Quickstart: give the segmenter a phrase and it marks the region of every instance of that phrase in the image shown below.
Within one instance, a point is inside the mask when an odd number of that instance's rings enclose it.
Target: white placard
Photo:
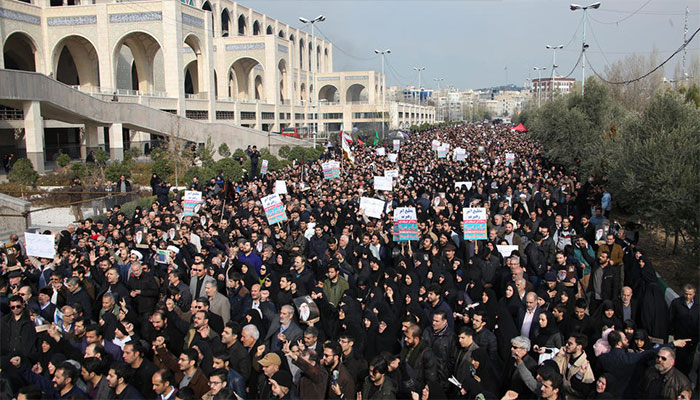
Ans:
[[[384,175],[385,177],[398,178],[399,176],[399,170],[385,170]]]
[[[497,245],[497,249],[501,255],[505,258],[510,257],[513,251],[518,251],[518,246],[514,245]]]
[[[25,246],[27,255],[43,258],[54,258],[56,253],[55,248],[55,242],[54,235],[45,235],[25,232]]]
[[[386,155],[386,152],[384,147],[381,147],[376,149],[376,152],[378,156],[382,156]]]
[[[360,202],[360,209],[364,211],[366,216],[374,218],[381,218],[381,215],[384,210],[384,201],[372,198],[365,197],[361,197]]]
[[[393,188],[392,183],[392,177],[386,176],[375,176],[374,179],[374,189],[377,190],[392,191]]]
[[[275,183],[275,188],[274,193],[277,194],[287,194],[288,192],[286,182],[283,180],[276,180]]]
[[[440,141],[438,140],[432,140],[431,144],[431,148],[433,151],[437,150],[440,145]]]
[[[387,157],[389,162],[397,162],[398,154],[393,153],[389,153]]]
[[[473,186],[473,182],[469,181],[463,181],[461,182],[455,182],[455,188],[458,189],[462,186],[464,186],[468,189],[466,190],[471,190],[472,186]]]

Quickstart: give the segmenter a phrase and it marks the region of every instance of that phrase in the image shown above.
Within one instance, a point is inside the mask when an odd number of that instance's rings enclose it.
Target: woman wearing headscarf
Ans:
[[[563,339],[552,314],[549,311],[540,313],[538,322],[540,327],[539,332],[533,343],[533,352],[542,354],[540,353],[549,352],[544,348],[551,349],[561,349],[563,346]]]
[[[600,308],[600,314],[597,319],[598,323],[595,333],[598,334],[602,334],[604,327],[614,327],[617,329],[624,329],[622,321],[615,313],[613,302],[610,300],[604,300]],[[598,339],[595,336],[594,339]]]
[[[514,282],[510,281],[506,286],[504,296],[500,298],[498,303],[500,308],[500,306],[504,306],[512,318],[513,322],[517,320],[520,309],[524,307],[523,302],[517,294],[518,292]]]
[[[484,310],[487,314],[487,328],[493,332],[496,325],[496,320],[498,312],[498,306],[496,297],[495,292],[491,289],[482,290],[481,295],[478,301],[480,301],[480,305],[476,307],[476,310]]]
[[[659,286],[655,271],[651,262],[639,249],[635,256],[637,261],[635,267],[639,269],[642,277],[643,285],[640,307],[641,313],[641,321],[640,325],[647,329],[650,336],[660,338],[665,338],[668,332],[667,319],[668,308],[663,291]]]
[[[499,393],[501,381],[500,375],[494,366],[485,348],[478,348],[473,351],[471,356],[472,360],[472,373],[461,383],[463,387],[461,394],[467,398],[477,398],[480,394],[487,399],[496,398]]]

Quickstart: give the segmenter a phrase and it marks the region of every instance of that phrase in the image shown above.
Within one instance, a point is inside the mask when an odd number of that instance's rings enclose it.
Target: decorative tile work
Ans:
[[[368,79],[368,76],[347,76],[346,75],[345,80],[364,80]]]
[[[162,12],[157,12],[152,12],[128,13],[110,14],[109,17],[110,23],[126,23],[139,22],[154,21],[158,21],[162,20]]]
[[[288,47],[284,45],[280,44],[278,44],[277,49],[278,47],[278,51],[286,53],[288,53]]]
[[[97,23],[96,15],[88,15],[86,16],[79,16],[57,17],[50,17],[46,20],[49,26],[62,26],[85,25],[92,25]]]
[[[10,19],[35,25],[40,25],[40,17],[20,12],[17,11],[0,8],[0,18]]]
[[[182,13],[182,23],[200,28],[204,28],[204,20],[201,19],[190,15],[185,13]]]
[[[340,77],[336,76],[327,76],[325,77],[316,77],[317,81],[336,81],[340,80]]]
[[[248,43],[244,44],[230,44],[226,45],[226,51],[239,51],[256,50],[260,50],[265,49],[265,44],[263,43]]]
[[[185,48],[184,46],[182,50],[183,52],[184,53],[194,53],[194,51],[191,47],[187,46]]]

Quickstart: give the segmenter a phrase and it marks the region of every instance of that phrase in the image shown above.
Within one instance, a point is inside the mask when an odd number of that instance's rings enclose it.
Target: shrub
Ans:
[[[233,181],[237,181],[242,178],[243,173],[241,165],[236,161],[230,158],[224,158],[216,162],[214,169],[214,177],[218,171],[222,171],[225,179]]]
[[[105,178],[114,182],[120,179],[120,176],[123,175],[127,178],[131,178],[131,169],[128,162],[122,162],[116,161],[107,166],[105,170]]]
[[[34,186],[40,175],[35,171],[31,161],[26,158],[22,158],[17,160],[14,165],[8,176],[8,180],[13,183],[30,186]]]
[[[232,157],[237,159],[238,158],[242,157],[245,159],[247,159],[248,158],[244,150],[239,148],[233,152]]]
[[[71,161],[71,159],[69,155],[64,153],[65,154],[61,154],[57,159],[57,163],[60,167],[64,167],[68,165]]]
[[[279,156],[283,158],[289,159],[290,151],[291,150],[289,146],[287,145],[282,145],[279,149]]]
[[[228,158],[231,154],[231,152],[227,144],[226,143],[222,143],[218,148],[218,153],[221,157],[226,158]]]
[[[86,165],[81,162],[78,162],[71,165],[70,169],[73,175],[78,177],[82,179],[86,177],[88,171]]]

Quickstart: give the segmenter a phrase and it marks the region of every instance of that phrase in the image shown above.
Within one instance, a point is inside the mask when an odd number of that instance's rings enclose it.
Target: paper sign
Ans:
[[[361,197],[360,202],[360,209],[364,211],[366,216],[374,218],[381,218],[381,215],[384,210],[384,201],[372,198],[365,197]]]
[[[448,147],[442,146],[440,146],[437,150],[438,154],[437,158],[445,158],[447,157]]]
[[[399,176],[399,170],[385,170],[384,175],[385,177],[398,178]]]
[[[394,153],[389,153],[387,157],[389,162],[396,162],[397,160],[398,154]]]
[[[263,160],[261,166],[260,172],[263,176],[264,175],[268,172],[268,160]]]
[[[396,139],[394,139],[393,142],[393,151],[398,152],[400,149],[400,140]]]
[[[156,254],[155,257],[155,262],[157,263],[164,264],[168,264],[169,262],[169,250],[165,249],[166,250],[158,249]]]
[[[335,179],[340,177],[340,162],[331,160],[322,164],[323,173],[324,175],[324,179]]]
[[[395,233],[394,237],[395,241],[402,241],[419,240],[419,233],[417,221],[417,216],[415,207],[399,207],[394,210],[394,221]]]
[[[276,180],[275,182],[275,186],[274,193],[277,194],[288,194],[286,182],[283,180]]]
[[[463,220],[464,240],[483,240],[487,239],[487,225],[486,208],[463,208]]]
[[[440,141],[436,140],[432,140],[431,145],[431,147],[432,151],[436,151],[440,145]]]
[[[515,154],[513,153],[506,153],[505,158],[506,156],[506,165],[512,165],[515,159]]]
[[[286,212],[285,211],[284,206],[278,194],[274,193],[261,199],[264,210],[267,218],[270,225],[287,220]]]
[[[377,190],[392,191],[393,187],[392,182],[393,184],[392,178],[387,176],[375,176],[374,179],[374,189]]]
[[[196,216],[196,208],[202,201],[202,192],[198,191],[185,191],[183,199],[184,201],[184,216]]]
[[[473,182],[469,181],[466,181],[462,182],[455,182],[455,188],[458,189],[463,186],[467,188],[467,190],[471,190],[472,186],[473,186]]]
[[[466,150],[458,147],[454,149],[454,157],[455,161],[465,161],[466,157]]]
[[[519,251],[518,246],[514,245],[497,245],[497,249],[501,255],[505,258],[510,257],[513,251]]]
[[[378,156],[384,156],[386,153],[384,146],[376,149],[376,152]]]
[[[25,241],[26,255],[43,258],[54,258],[56,253],[55,248],[55,242],[54,235],[45,235],[25,232]]]

